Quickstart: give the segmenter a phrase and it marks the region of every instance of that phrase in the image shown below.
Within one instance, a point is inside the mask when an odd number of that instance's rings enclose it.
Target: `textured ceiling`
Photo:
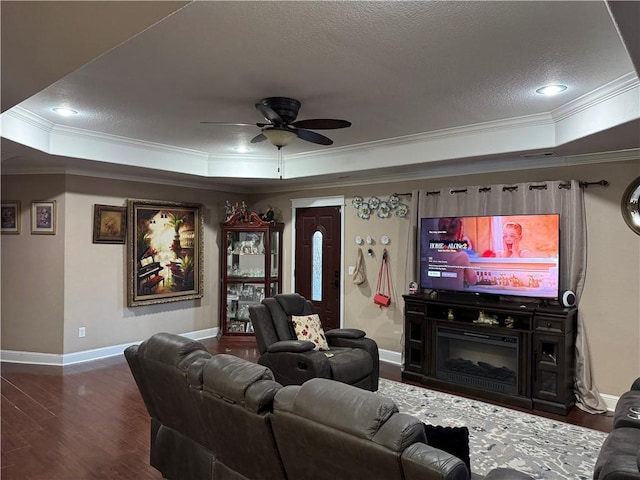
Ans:
[[[253,105],[266,96],[291,96],[303,102],[298,118],[340,118],[353,122],[349,129],[321,131],[335,141],[332,147],[320,146],[297,139],[283,150],[289,165],[287,178],[331,178],[332,174],[355,177],[362,169],[371,174],[393,165],[409,172],[423,168],[422,162],[456,161],[478,157],[511,158],[530,151],[553,150],[560,156],[640,147],[638,79],[629,53],[637,43],[637,29],[622,40],[605,2],[596,1],[516,2],[149,2],[2,2],[2,62],[3,138],[3,170],[14,170],[48,164],[80,169],[83,164],[65,157],[99,161],[101,169],[139,168],[178,173],[220,181],[264,176],[255,162],[271,162],[277,151],[267,142],[248,144],[260,130],[257,126],[203,125],[200,121],[253,123],[264,121]],[[557,81],[570,87],[562,95],[546,98],[535,94],[536,87]],[[63,104],[80,111],[77,116],[61,118],[50,109]],[[371,155],[372,148],[391,147],[386,165]],[[239,156],[231,148],[249,144],[253,151]],[[42,157],[22,144],[53,155]],[[415,149],[403,155],[404,144]]]

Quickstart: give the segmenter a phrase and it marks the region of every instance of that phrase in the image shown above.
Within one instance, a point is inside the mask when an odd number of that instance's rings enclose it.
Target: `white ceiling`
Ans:
[[[439,172],[482,171],[550,165],[576,155],[640,148],[640,87],[633,61],[640,52],[640,2],[611,2],[614,18],[604,1],[328,2],[221,1],[169,2],[2,2],[2,173],[46,171],[88,172],[216,186],[250,187],[364,180],[379,175],[429,176]],[[285,169],[277,173],[277,149],[267,142],[248,144],[260,131],[256,126],[203,125],[202,121],[252,123],[265,121],[253,105],[267,96],[290,96],[303,102],[297,119],[336,118],[352,121],[350,129],[318,131],[334,140],[334,146],[320,146],[297,139],[283,149]],[[535,89],[547,83],[564,83],[569,89],[553,98],[536,95]],[[73,117],[59,117],[50,108],[65,105],[80,112]],[[240,155],[231,148],[249,144],[253,151]],[[525,157],[521,155],[554,151],[553,156]]]

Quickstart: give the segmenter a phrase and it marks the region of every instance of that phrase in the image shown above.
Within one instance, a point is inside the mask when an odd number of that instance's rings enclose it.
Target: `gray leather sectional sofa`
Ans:
[[[312,379],[302,385],[280,386],[268,368],[230,355],[210,355],[202,344],[174,334],[158,333],[141,344],[126,348],[125,355],[151,419],[151,464],[169,480],[283,480],[377,480],[468,480],[471,476],[462,460],[427,444],[424,426],[417,418],[399,412],[393,401],[375,393],[328,379]],[[495,469],[487,475],[486,480],[531,479],[528,475],[509,469]]]

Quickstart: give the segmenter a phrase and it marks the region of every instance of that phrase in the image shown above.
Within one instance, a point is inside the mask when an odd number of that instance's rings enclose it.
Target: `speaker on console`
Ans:
[[[561,304],[565,307],[571,307],[575,306],[576,302],[576,297],[575,295],[571,290],[561,291],[559,298]]]

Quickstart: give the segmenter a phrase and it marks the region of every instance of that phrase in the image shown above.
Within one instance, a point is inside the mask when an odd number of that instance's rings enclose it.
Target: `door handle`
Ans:
[[[339,271],[335,271],[335,275],[334,286],[337,288],[341,287],[340,286],[340,273]]]

